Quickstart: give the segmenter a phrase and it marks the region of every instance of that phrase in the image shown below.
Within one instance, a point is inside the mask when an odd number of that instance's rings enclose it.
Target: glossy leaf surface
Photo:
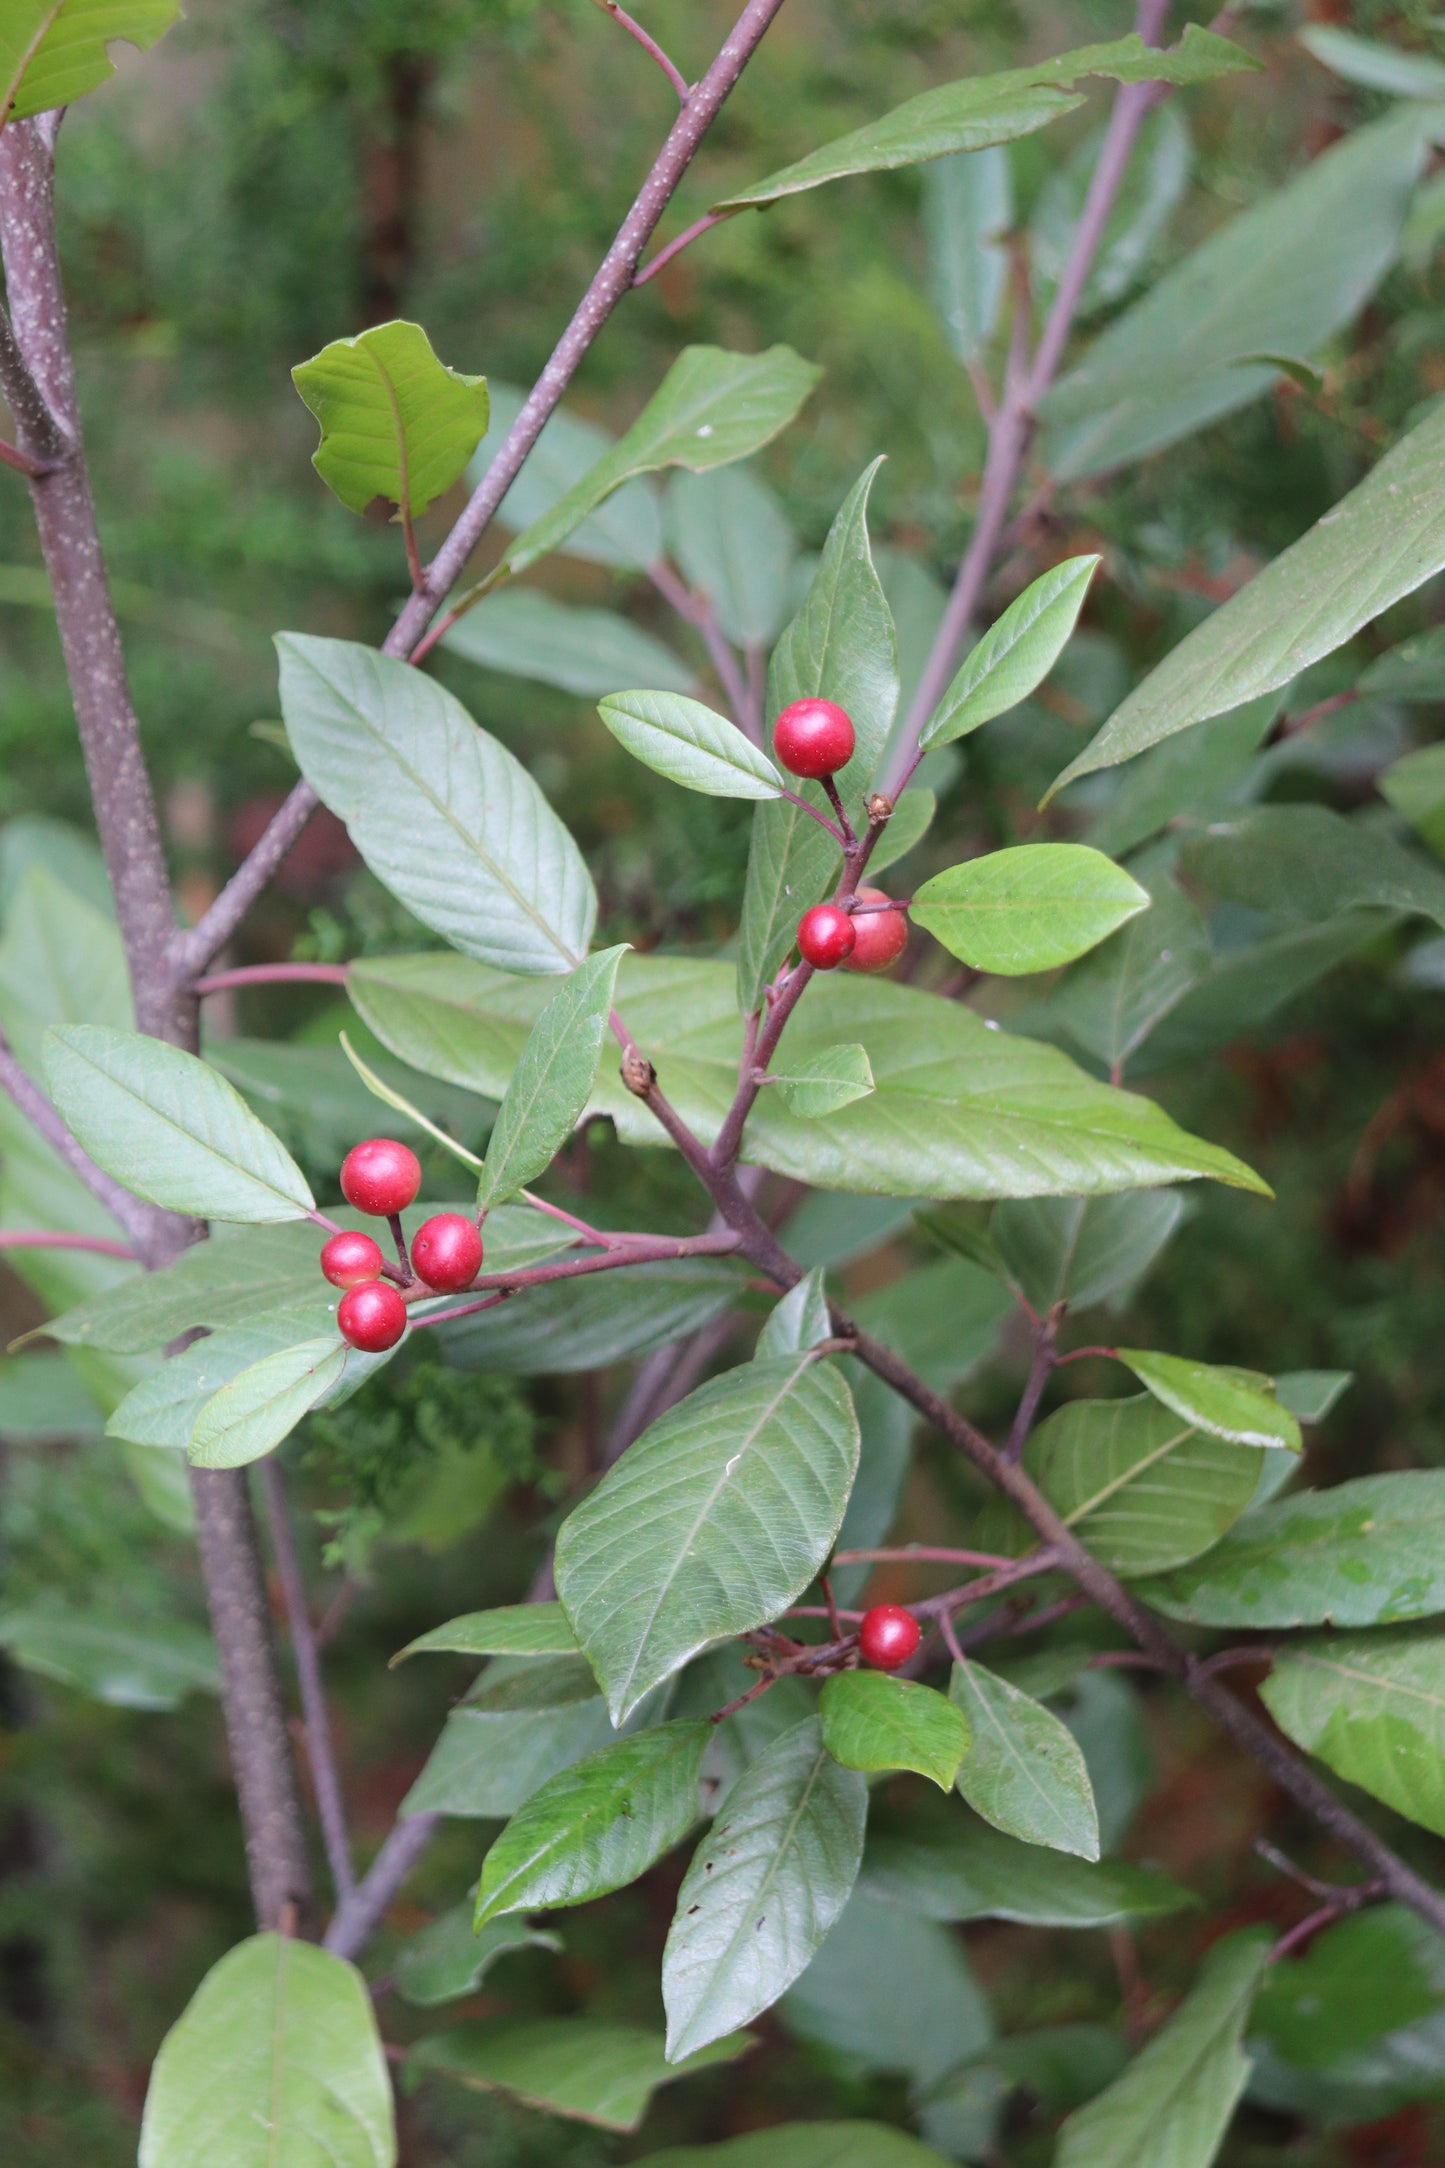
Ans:
[[[783,1049],[769,1066],[769,1076],[791,1113],[807,1119],[823,1117],[868,1096],[876,1087],[865,1047],[856,1043],[831,1047],[795,1065]]]
[[[910,915],[952,954],[979,971],[1004,975],[1026,975],[1068,964],[1115,933],[1124,922],[1149,908],[1150,896],[1127,872],[1087,846],[1043,843],[1004,849],[950,868],[926,881],[916,892]]]
[[[697,2068],[732,2060],[753,2044],[749,2036],[719,2040],[682,2064],[665,2062],[660,2041],[642,2029],[579,2018],[500,2020],[460,2026],[426,2037],[410,2051],[412,2067],[442,2073],[478,2091],[500,2090],[535,2108],[614,2132],[637,2129],[657,2088]]]
[[[933,1688],[861,1669],[836,1674],[826,1682],[819,1703],[819,1718],[828,1752],[845,1767],[866,1772],[905,1769],[921,1774],[946,1791],[952,1784],[970,1744],[970,1726],[960,1708]]]
[[[1334,1637],[1292,1644],[1277,1657],[1271,1675],[1260,1687],[1261,1697],[1284,1733],[1340,1776],[1437,1835],[1445,1835],[1445,1638],[1417,1632]]]
[[[1298,1420],[1274,1396],[1271,1380],[1255,1372],[1197,1363],[1178,1356],[1120,1348],[1116,1354],[1161,1404],[1201,1430],[1239,1444],[1287,1448],[1298,1453],[1302,1443]]]
[[[106,81],[116,71],[106,48],[118,39],[145,50],[154,45],[179,15],[179,0],[11,0],[0,28],[0,124],[71,104]]]
[[[1018,705],[1045,680],[1071,636],[1101,557],[1086,555],[1066,560],[1038,578],[1016,599],[970,652],[923,730],[920,742],[924,750],[956,740]]]

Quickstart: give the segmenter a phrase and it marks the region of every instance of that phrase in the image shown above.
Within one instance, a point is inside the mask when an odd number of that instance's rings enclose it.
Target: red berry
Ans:
[[[407,1147],[395,1139],[377,1138],[356,1145],[344,1158],[340,1174],[340,1186],[347,1201],[359,1210],[377,1216],[390,1216],[399,1213],[413,1202],[421,1186],[422,1172],[417,1156]]]
[[[847,711],[834,703],[817,697],[793,702],[780,713],[774,726],[773,749],[784,768],[799,778],[818,780],[831,776],[847,765],[855,750],[855,730]]]
[[[875,973],[888,969],[903,951],[908,939],[908,921],[902,908],[855,913],[852,920],[856,940],[851,954],[846,960],[846,968],[854,972]],[[884,904],[890,901],[883,892],[874,888],[864,887],[856,891],[859,903]]]
[[[320,1253],[321,1271],[332,1285],[345,1289],[379,1278],[383,1263],[382,1251],[371,1237],[359,1231],[335,1233],[323,1246]]]
[[[411,1242],[411,1258],[415,1271],[428,1286],[440,1292],[459,1292],[471,1286],[481,1268],[484,1252],[481,1232],[473,1221],[461,1213],[443,1213],[426,1220]]]
[[[337,1310],[337,1323],[342,1336],[353,1346],[367,1353],[381,1353],[393,1347],[403,1336],[407,1323],[407,1306],[397,1287],[383,1281],[371,1280],[352,1287],[342,1298]]]
[[[864,1615],[859,1630],[859,1644],[862,1657],[872,1667],[887,1671],[896,1670],[913,1655],[920,1643],[921,1631],[916,1618],[903,1607],[891,1604],[873,1606]]]
[[[818,970],[830,970],[846,960],[853,952],[856,940],[855,922],[846,912],[833,905],[821,904],[805,913],[798,926],[797,943],[803,959]]]

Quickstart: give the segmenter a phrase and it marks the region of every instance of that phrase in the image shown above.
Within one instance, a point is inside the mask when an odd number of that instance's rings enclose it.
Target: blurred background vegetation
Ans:
[[[396,314],[419,319],[451,366],[525,384],[543,363],[671,118],[667,85],[587,0],[194,0],[179,31],[66,121],[61,140],[63,235],[91,460],[140,711],[187,900],[200,909],[292,780],[287,754],[256,726],[276,713],[271,633],[284,626],[379,641],[405,581],[396,531],[344,512],[309,468],[314,432],[288,372],[325,342]],[[1388,933],[1240,1041],[1150,1075],[1147,1086],[1195,1131],[1230,1144],[1271,1180],[1275,1207],[1200,1185],[1165,1264],[1133,1304],[1128,1338],[1265,1369],[1352,1369],[1356,1381],[1311,1446],[1312,1479],[1445,1460],[1440,1207],[1445,1187],[1445,1088],[1438,986],[1403,977]],[[129,2162],[154,2046],[205,1966],[249,1926],[221,1728],[202,1702],[140,1714],[13,1669],[0,1686],[0,2158],[33,2168]],[[1148,664],[1354,481],[1408,417],[1445,389],[1445,279],[1427,198],[1416,228],[1326,365],[1115,479],[1060,491],[999,571],[997,602],[1054,557],[1098,546],[1107,558],[1087,627],[1049,693],[944,770],[933,863],[1036,831],[1039,790]],[[801,421],[758,463],[808,550],[867,459],[889,455],[873,504],[900,624],[916,649],[968,532],[982,430],[936,295],[919,172],[849,182],[722,226],[620,309],[581,371],[569,408],[617,432],[689,340],[751,350],[783,339],[827,372]],[[361,1842],[378,1840],[425,1757],[466,1667],[384,1669],[409,1636],[456,1612],[524,1595],[558,1505],[628,1374],[530,1381],[413,1361],[340,1417],[313,1419],[295,1456],[317,1585],[338,1629],[328,1655]],[[674,232],[720,195],[933,83],[1117,34],[1128,22],[1115,0],[791,0],[673,207]],[[746,847],[746,809],[677,792],[626,761],[579,697],[440,653],[438,672],[534,768],[590,856],[610,939],[716,946],[732,933]],[[1441,16],[1421,0],[1244,9],[1235,28],[1268,67],[1193,95],[1156,138],[1153,193],[1088,314],[1099,326],[1154,272],[1387,103],[1326,73],[1292,35],[1307,16],[1445,58]],[[775,2017],[745,2075],[707,2075],[660,2099],[640,2141],[620,2140],[436,2085],[404,2107],[404,2159],[415,2168],[589,2168],[794,2115],[905,2114],[903,2081],[789,2037]],[[1072,1715],[1113,1787],[1115,1838],[1200,1889],[1214,1921],[1276,1916],[1281,1890],[1248,1849],[1272,1801],[1264,1778],[1184,1715],[1110,1673],[1086,1680]],[[204,1616],[179,1504],[94,1441],[54,1450],[13,1422],[0,1501],[4,1607],[59,1587],[132,1615]],[[88,823],[85,783],[23,487],[6,476],[0,516],[0,887]],[[972,1930],[967,1947],[1004,2030],[1107,2023],[1176,1990],[1199,1949],[1176,1925],[1129,1937]],[[475,2002],[653,2018],[671,1890],[669,1872],[562,1921],[563,1958],[524,1953]],[[247,930],[241,961],[426,946],[322,816]],[[1321,2126],[1275,2102],[1242,2117],[1225,2160],[1409,2168],[1445,2158],[1445,2118],[1383,2092]],[[1356,806],[1383,765],[1440,728],[1441,707],[1361,701],[1272,773],[1271,794]],[[1098,91],[1073,118],[1014,147],[1015,214],[1045,278],[1106,106]],[[593,1136],[568,1173],[618,1216],[685,1221],[693,1206],[678,1166]],[[258,1088],[328,1195],[340,1153],[373,1119],[331,1072],[330,1097],[263,1074]],[[568,557],[545,566],[539,584],[565,601],[617,607],[704,668],[702,650],[637,577]],[[457,1901],[478,1867],[477,1826],[451,1822],[393,1920],[402,1930]],[[732,0],[639,0],[647,26],[694,73],[717,45]],[[899,1536],[967,1526],[971,1500],[952,1467],[925,1455],[904,1498]],[[314,996],[250,996],[217,1030],[319,1045],[328,1031]],[[968,1387],[973,1410],[1007,1420],[1021,1349],[1006,1333]],[[1299,711],[1349,682],[1371,642],[1290,695]],[[1047,2122],[1023,2111],[1007,2160],[1047,2158]],[[1440,615],[1434,587],[1397,612],[1375,647]],[[34,1289],[6,1276],[7,1331],[36,1321]],[[897,1244],[854,1268],[855,1293],[897,1274]],[[454,493],[423,524],[433,546],[461,502]],[[68,862],[81,888],[95,877],[78,841]]]

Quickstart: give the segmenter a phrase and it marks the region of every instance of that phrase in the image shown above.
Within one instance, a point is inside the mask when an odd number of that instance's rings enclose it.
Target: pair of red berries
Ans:
[[[921,1641],[921,1630],[917,1620],[906,1608],[892,1604],[881,1604],[870,1608],[863,1616],[859,1629],[859,1646],[862,1657],[871,1667],[886,1671],[896,1670],[915,1653]]]
[[[407,1305],[401,1290],[381,1277],[385,1260],[378,1244],[365,1233],[346,1231],[331,1236],[320,1252],[322,1274],[331,1284],[345,1290],[337,1314],[338,1328],[349,1344],[365,1352],[382,1353],[398,1343],[406,1329]],[[357,1209],[377,1217],[395,1217],[416,1199],[423,1174],[415,1153],[395,1139],[376,1138],[353,1147],[343,1162],[339,1181],[345,1198]],[[434,1293],[459,1292],[471,1286],[481,1268],[485,1249],[478,1225],[461,1213],[442,1213],[425,1222],[411,1242],[411,1263],[418,1277]]]
[[[804,960],[815,969],[830,970],[844,964],[850,970],[871,973],[888,969],[905,947],[909,928],[902,909],[875,909],[854,915],[833,904],[820,904],[803,915],[796,939]],[[855,750],[856,732],[845,709],[823,698],[798,700],[782,710],[774,724],[774,750],[781,764],[795,776],[813,780],[826,780],[847,765]],[[862,888],[856,898],[861,903],[884,906],[890,899],[875,888]]]

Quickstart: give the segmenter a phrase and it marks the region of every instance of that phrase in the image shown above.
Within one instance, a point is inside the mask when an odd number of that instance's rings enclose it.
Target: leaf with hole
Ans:
[[[1299,1493],[1254,1510],[1207,1555],[1141,1589],[1141,1598],[1167,1615],[1204,1625],[1247,1628],[1352,1627],[1387,1625],[1445,1613],[1445,1474],[1431,1469],[1359,1478],[1323,1491]]]
[[[1157,1352],[1118,1348],[1114,1353],[1160,1403],[1204,1432],[1242,1444],[1301,1451],[1302,1441],[1298,1420],[1274,1395],[1273,1381],[1263,1374],[1226,1366],[1212,1366]]]
[[[1261,1450],[1210,1436],[1148,1394],[1126,1400],[1069,1402],[1037,1429],[1026,1452],[1030,1470],[1046,1497],[1101,1563],[1128,1579],[1180,1565],[1215,1545],[1251,1504],[1261,1467]]]
[[[772,761],[731,722],[697,700],[664,691],[623,691],[599,703],[598,714],[616,739],[643,764],[684,787],[709,795],[742,799],[771,800],[782,796],[785,782]]]
[[[302,1173],[276,1137],[252,1114],[232,1085],[196,1057],[143,1034],[92,1024],[53,1028],[45,1037],[46,1068],[51,1094],[67,1124],[92,1158],[134,1193],[164,1208],[205,1218],[261,1223],[298,1219],[312,1209],[315,1201]]]
[[[923,730],[920,741],[923,751],[957,740],[1018,705],[1046,679],[1072,635],[1100,557],[1096,553],[1066,560],[1035,580],[1001,616],[965,659]]]
[[[899,688],[897,647],[892,618],[873,559],[866,520],[869,497],[881,460],[864,472],[836,515],[805,599],[775,647],[768,674],[767,713],[772,718],[797,699],[822,697],[844,708],[854,724],[855,754],[833,780],[845,804],[860,812],[892,724]],[[809,814],[787,800],[759,807],[755,815],[739,937],[738,1006],[750,1015],[761,1003],[763,989],[793,945],[800,913],[820,897],[839,859],[839,847]],[[825,814],[828,804],[818,784],[803,784],[800,794]]]
[[[1129,874],[1100,853],[1077,844],[1041,844],[1007,848],[952,867],[928,880],[916,891],[910,915],[956,957],[981,972],[1018,976],[1049,970],[1079,958],[1149,906],[1150,896]]]
[[[367,1986],[353,1966],[303,1940],[266,1932],[241,1943],[214,1965],[161,2045],[147,2093],[140,2143],[139,2168],[196,2168],[201,2161],[233,2168],[273,2168],[282,2161],[325,2161],[329,2168],[392,2168],[397,2158],[390,2081]]]
[[[1284,1734],[1341,1777],[1437,1835],[1445,1835],[1445,1639],[1437,1633],[1407,1632],[1334,1637],[1291,1644],[1276,1656],[1271,1676],[1260,1686],[1261,1697]]]
[[[1096,1862],[1100,1848],[1098,1817],[1084,1756],[1068,1727],[1042,1704],[980,1664],[970,1661],[953,1665],[948,1695],[966,1717],[969,1743],[955,1778],[958,1790],[976,1812],[997,1829],[1030,1845],[1044,1846]]]
[[[698,1818],[701,1762],[714,1730],[707,1721],[678,1721],[651,1728],[604,1748],[554,1777],[525,1803],[485,1855],[474,1920],[478,1927],[504,1914],[580,1904],[628,1885],[679,1842]]]
[[[710,1643],[766,1625],[796,1601],[825,1560],[837,1534],[858,1462],[859,1434],[850,1396],[836,1368],[804,1352],[755,1362],[706,1383],[651,1426],[564,1522],[558,1537],[555,1569],[558,1594],[619,1723],[644,1695]]]
[[[709,346],[685,347],[638,419],[619,441],[509,546],[501,565],[515,575],[565,543],[576,527],[625,482],[665,467],[679,465],[700,473],[745,458],[764,446],[793,420],[823,373],[783,344],[756,355],[744,355]]]
[[[155,44],[179,16],[179,0],[9,0],[0,29],[0,125],[71,104],[109,79],[116,71],[107,51],[110,43],[122,40],[145,51]]]
[[[543,1174],[572,1133],[588,1102],[608,1024],[619,965],[628,945],[623,943],[587,958],[549,1000],[528,1037],[498,1109],[479,1183],[478,1203],[484,1210],[506,1201]]]
[[[672,2062],[705,2046],[767,2009],[801,1974],[842,1912],[855,1882],[862,1850],[868,1796],[863,1776],[840,1766],[826,1750],[819,1720],[810,1718],[774,1740],[730,1790],[683,1879],[663,1959],[663,1995],[668,2017],[668,2057]]]
[[[291,372],[297,391],[322,428],[313,466],[335,495],[353,512],[364,513],[375,498],[388,499],[406,515],[417,516],[456,482],[487,429],[489,409],[486,379],[458,373],[440,363],[422,326],[401,319],[372,326],[355,336],[334,341]]]
[[[993,76],[971,77],[926,92],[712,207],[722,213],[765,205],[846,176],[921,163],[953,153],[973,152],[1027,135],[1084,102],[1070,87],[1087,76],[1102,75],[1120,82],[1195,83],[1258,64],[1237,46],[1193,24],[1178,46],[1161,52],[1135,34]]]
[[[355,643],[287,633],[278,636],[283,715],[303,773],[325,803],[345,822],[357,848],[379,880],[424,923],[466,954],[510,972],[544,975],[572,972],[585,956],[596,914],[596,895],[577,846],[527,771],[502,745],[476,726],[459,702],[423,673]]]
[[[826,1682],[819,1703],[819,1717],[827,1750],[842,1766],[860,1771],[911,1770],[926,1777],[947,1792],[970,1745],[970,1726],[959,1707],[931,1687],[868,1670],[840,1672]]]

